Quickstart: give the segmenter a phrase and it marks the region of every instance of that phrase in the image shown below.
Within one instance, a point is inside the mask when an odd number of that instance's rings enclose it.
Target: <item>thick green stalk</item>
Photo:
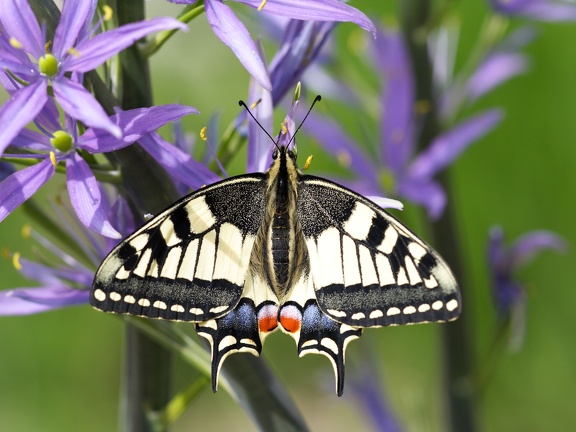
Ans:
[[[448,204],[442,217],[430,225],[433,237],[432,242],[451,267],[460,286],[464,300],[463,315],[456,321],[442,326],[444,378],[449,425],[449,430],[473,432],[477,429],[476,414],[472,390],[473,352],[471,329],[471,313],[467,303],[468,285],[464,279],[464,273],[461,260],[462,255],[454,201],[449,175],[445,172],[439,179],[446,191]],[[419,149],[427,147],[440,132],[433,93],[433,76],[426,43],[427,27],[432,20],[432,8],[434,3],[427,0],[403,0],[400,5],[403,31],[409,46],[416,82],[416,95],[419,107],[426,107],[425,120],[418,145]]]

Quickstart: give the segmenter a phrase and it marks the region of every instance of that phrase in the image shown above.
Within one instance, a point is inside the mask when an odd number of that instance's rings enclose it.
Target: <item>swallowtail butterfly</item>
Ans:
[[[277,328],[295,338],[299,355],[318,353],[328,357],[334,367],[338,396],[343,392],[345,350],[349,341],[360,337],[363,328],[455,320],[460,314],[461,302],[457,284],[448,266],[440,256],[400,222],[373,202],[342,186],[325,179],[301,173],[297,168],[295,149],[275,143],[277,148],[269,171],[229,178],[196,191],[177,202],[152,219],[122,242],[106,257],[95,277],[89,302],[101,311],[196,323],[197,333],[210,342],[212,354],[212,387],[216,390],[220,367],[228,355],[243,351],[259,356],[265,338]]]

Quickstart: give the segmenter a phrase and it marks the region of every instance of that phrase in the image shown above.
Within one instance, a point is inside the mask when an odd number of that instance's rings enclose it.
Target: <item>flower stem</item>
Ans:
[[[470,334],[471,326],[471,316],[465,304],[463,315],[456,321],[442,326],[444,378],[448,416],[450,424],[447,430],[472,432],[478,429],[472,389],[473,354],[472,338]],[[429,107],[423,119],[423,126],[419,144],[420,149],[427,147],[440,131],[433,91],[433,72],[427,49],[427,31],[429,23],[433,22],[433,3],[426,0],[403,0],[400,4],[403,31],[410,50],[416,81],[417,101],[423,106]],[[463,279],[464,273],[461,260],[461,246],[457,240],[459,238],[453,194],[448,173],[443,173],[439,179],[445,189],[448,203],[442,217],[431,224],[432,242],[451,267],[461,288],[464,301],[466,301],[468,284]]]

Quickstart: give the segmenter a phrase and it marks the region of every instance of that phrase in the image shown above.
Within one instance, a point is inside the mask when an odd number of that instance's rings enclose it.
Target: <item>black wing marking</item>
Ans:
[[[310,258],[310,270],[319,307],[329,316],[339,322],[356,327],[381,326],[452,320],[459,316],[461,309],[460,296],[456,282],[448,266],[439,255],[397,220],[369,200],[335,183],[311,176],[300,176],[297,211],[306,241]]]
[[[93,306],[103,311],[182,321],[205,321],[222,316],[231,311],[239,302],[247,275],[252,248],[265,211],[265,176],[261,173],[229,179],[199,190],[184,198],[154,218],[121,243],[107,256],[96,274],[91,293],[90,301]]]

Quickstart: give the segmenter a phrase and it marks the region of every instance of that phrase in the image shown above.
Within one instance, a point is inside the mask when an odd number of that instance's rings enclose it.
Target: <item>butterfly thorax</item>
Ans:
[[[296,211],[298,171],[295,162],[295,155],[283,146],[274,154],[274,161],[268,172],[267,200],[268,204],[262,227],[257,237],[251,260],[254,270],[266,279],[280,302],[288,294],[300,275],[302,266],[306,258],[305,245]]]

